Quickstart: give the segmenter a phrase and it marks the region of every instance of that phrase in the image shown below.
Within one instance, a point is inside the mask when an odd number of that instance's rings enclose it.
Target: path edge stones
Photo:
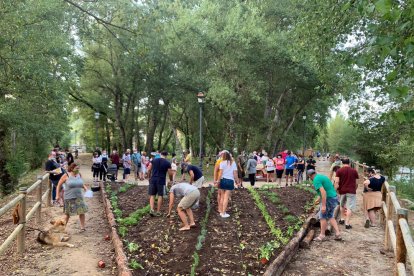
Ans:
[[[103,183],[100,183],[102,200],[105,207],[105,211],[106,217],[111,228],[111,240],[113,244],[115,251],[116,256],[115,261],[117,265],[118,271],[118,276],[133,276],[127,264],[127,258],[123,250],[123,243],[118,234],[116,228],[116,221],[114,216],[112,212],[112,206],[110,202],[107,197],[106,191],[105,191]]]

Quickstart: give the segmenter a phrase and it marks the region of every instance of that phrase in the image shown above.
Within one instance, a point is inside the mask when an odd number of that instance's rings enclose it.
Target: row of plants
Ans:
[[[116,191],[112,189],[109,183],[105,188],[106,192],[109,196],[115,218],[118,224],[118,231],[119,235],[123,238],[125,237],[128,231],[128,227],[132,226],[137,225],[144,216],[150,212],[150,206],[148,205],[133,212],[128,216],[124,218],[122,216],[122,211],[119,207],[118,202],[118,194],[127,192],[130,189],[136,185],[127,183],[126,183]],[[140,246],[136,243],[130,242],[124,239],[125,244],[129,254],[132,254],[139,250]],[[132,269],[143,269],[142,265],[133,258],[129,263],[129,267]]]
[[[271,241],[267,243],[259,248],[259,257],[260,261],[264,264],[268,262],[273,255],[273,253],[276,249],[280,248],[281,245],[285,245],[289,241],[288,237],[284,235],[281,229],[277,227],[275,222],[270,215],[258,191],[250,187],[249,186],[248,190],[254,200],[256,205],[260,210],[272,234],[276,238]]]
[[[191,266],[191,270],[190,272],[191,276],[197,275],[196,274],[196,270],[198,266],[200,261],[198,252],[200,251],[206,238],[207,234],[207,225],[209,218],[211,210],[211,199],[215,189],[214,187],[211,187],[207,195],[206,200],[206,212],[200,224],[201,228],[200,234],[197,238],[197,243],[195,247],[195,250],[193,254],[193,263]]]

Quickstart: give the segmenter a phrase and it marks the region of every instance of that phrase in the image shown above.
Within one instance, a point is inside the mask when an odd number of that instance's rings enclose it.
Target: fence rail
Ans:
[[[7,238],[0,246],[0,254],[3,254],[13,241],[17,238],[17,251],[19,254],[23,254],[25,250],[25,239],[26,223],[34,216],[37,224],[41,224],[41,214],[42,202],[46,200],[46,206],[49,207],[51,203],[51,189],[48,178],[49,174],[45,174],[42,176],[38,176],[37,181],[28,188],[26,187],[21,187],[19,190],[19,195],[14,198],[10,201],[4,206],[0,210],[0,217],[13,208],[19,203],[19,219],[18,224],[11,234]],[[34,205],[26,215],[26,203],[28,194],[35,191],[36,191],[36,201]],[[45,193],[42,192],[44,182],[48,184]]]
[[[381,225],[385,228],[384,241],[384,246],[385,250],[394,252],[395,258],[395,275],[407,275],[407,258],[412,269],[414,268],[414,244],[410,228],[408,222],[408,210],[401,207],[396,194],[396,186],[391,186],[386,181],[382,188],[382,207],[380,217]],[[368,167],[365,163],[362,164],[357,162],[353,162],[354,167],[358,170],[358,172],[364,173]]]

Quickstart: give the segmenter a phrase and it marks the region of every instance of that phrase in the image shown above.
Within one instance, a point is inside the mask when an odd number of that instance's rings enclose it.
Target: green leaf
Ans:
[[[381,14],[384,15],[390,12],[390,11],[392,7],[392,1],[390,0],[380,0],[375,3],[376,10]]]

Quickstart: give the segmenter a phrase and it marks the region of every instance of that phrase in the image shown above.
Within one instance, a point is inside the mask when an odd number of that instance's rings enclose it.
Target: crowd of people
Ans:
[[[285,187],[302,182],[306,170],[306,178],[312,181],[314,187],[320,197],[319,216],[321,223],[321,231],[316,241],[325,241],[325,230],[329,221],[335,231],[335,240],[341,240],[341,234],[333,212],[338,204],[340,205],[340,216],[339,225],[344,225],[346,229],[352,229],[351,218],[357,206],[356,192],[357,188],[358,172],[352,167],[348,158],[340,158],[338,154],[334,157],[330,170],[330,176],[325,176],[316,172],[316,161],[311,155],[305,160],[304,156],[287,150],[277,153],[272,157],[265,151],[258,153],[254,151],[247,155],[243,152],[235,158],[228,150],[222,150],[217,156],[215,163],[213,177],[214,186],[218,188],[217,199],[217,211],[222,218],[229,218],[228,205],[233,190],[237,188],[243,188],[243,180],[248,180],[253,188],[258,177],[265,179],[267,183],[274,182],[282,188],[282,178],[285,178]],[[128,149],[120,156],[116,149],[108,156],[106,150],[95,149],[92,159],[92,174],[94,182],[106,181],[109,166],[115,166],[114,180],[118,180],[118,168],[123,168],[122,180],[117,182],[127,182],[133,173],[133,180],[138,181],[148,178],[149,182],[148,190],[150,209],[150,215],[155,217],[160,216],[164,197],[169,193],[168,216],[171,214],[176,196],[182,198],[177,207],[177,212],[182,222],[181,231],[187,231],[196,226],[192,209],[198,206],[200,195],[199,189],[205,181],[203,173],[199,167],[192,164],[192,158],[189,151],[185,151],[180,163],[174,153],[169,161],[167,151],[147,153],[142,151]],[[61,206],[68,222],[70,216],[79,215],[81,231],[85,231],[85,214],[88,209],[83,198],[83,193],[88,189],[83,180],[73,156],[68,150],[64,151],[56,148],[50,152],[49,157],[45,165],[51,183],[53,204]],[[364,180],[364,190],[363,203],[366,220],[365,227],[376,226],[376,211],[380,209],[382,200],[380,190],[386,179],[374,170],[369,168],[368,175]],[[178,184],[176,177],[178,168],[181,168],[181,178]]]

